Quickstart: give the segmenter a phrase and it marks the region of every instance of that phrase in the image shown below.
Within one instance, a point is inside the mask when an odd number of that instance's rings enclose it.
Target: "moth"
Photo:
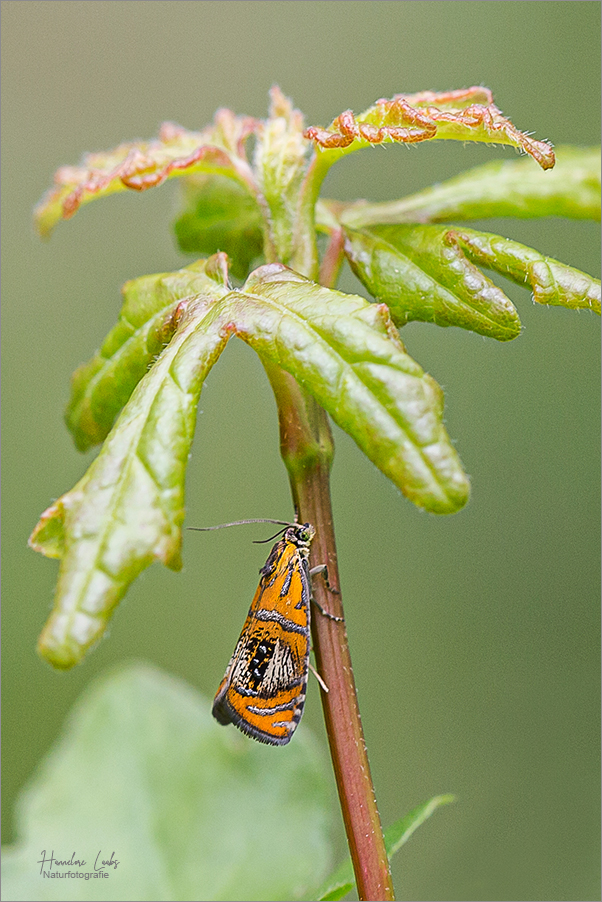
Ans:
[[[309,550],[316,531],[310,523],[300,524],[286,524],[282,537],[274,545],[260,573],[260,581],[235,649],[214,699],[212,714],[221,725],[233,724],[251,738],[270,745],[286,745],[291,739],[303,714],[310,661],[311,574],[326,571],[325,565],[309,570]],[[342,620],[320,609],[332,620]],[[319,676],[323,690],[328,691]]]

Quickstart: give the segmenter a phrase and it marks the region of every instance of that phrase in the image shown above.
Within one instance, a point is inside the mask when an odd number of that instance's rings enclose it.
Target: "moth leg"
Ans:
[[[322,564],[310,570],[310,576],[314,576],[319,574],[323,575],[328,590],[334,594],[341,594],[338,590],[331,586],[328,580],[327,569],[327,564]],[[313,596],[312,592],[310,600],[324,616],[336,622],[342,622],[345,618],[333,615],[322,607]]]
[[[309,668],[317,680],[320,686],[325,693],[329,693],[329,689],[320,675],[310,662],[308,662]]]
[[[328,577],[328,570],[326,564],[322,564],[313,568],[309,571],[311,576],[322,574],[326,585],[329,591],[333,594],[339,595],[341,593],[330,584]]]

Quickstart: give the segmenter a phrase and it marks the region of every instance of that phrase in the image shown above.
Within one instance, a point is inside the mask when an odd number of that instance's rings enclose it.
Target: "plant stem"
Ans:
[[[330,287],[334,287],[336,283],[344,258],[344,233],[342,229],[332,230],[328,245],[320,266],[320,273],[319,280],[320,284]]]
[[[321,693],[327,732],[343,817],[360,900],[394,900],[393,888],[375,796],[359,712],[345,623],[336,622],[320,613],[312,612],[312,638],[318,669],[329,690]],[[312,549],[313,565],[326,563],[328,568],[328,584],[338,590],[339,581],[329,482],[333,453],[332,435],[326,414],[310,395],[304,392],[293,378],[273,364],[263,361],[277,400],[280,426],[281,453],[288,471],[298,522],[311,522],[317,530]],[[343,617],[341,595],[330,590],[326,581],[319,576],[314,579],[313,592],[317,602],[323,609],[337,617]]]
[[[296,271],[313,279],[318,278],[319,263],[315,235],[315,208],[321,185],[328,171],[329,165],[324,154],[316,153],[309,165],[300,190],[297,211],[295,232],[293,238],[293,256],[291,265]]]

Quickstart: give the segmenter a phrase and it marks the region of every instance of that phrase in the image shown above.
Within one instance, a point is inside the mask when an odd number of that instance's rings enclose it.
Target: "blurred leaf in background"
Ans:
[[[104,677],[88,688],[72,712],[59,739],[20,798],[18,809],[18,841],[3,854],[3,900],[86,900],[305,899],[324,876],[331,859],[330,837],[333,809],[328,763],[306,727],[301,728],[295,742],[283,751],[262,746],[216,724],[209,712],[209,703],[187,685],[151,666],[133,663]],[[53,872],[94,872],[105,859],[119,862],[105,867],[109,878],[42,877],[42,852],[59,860],[77,859],[86,863],[80,867],[52,867]]]

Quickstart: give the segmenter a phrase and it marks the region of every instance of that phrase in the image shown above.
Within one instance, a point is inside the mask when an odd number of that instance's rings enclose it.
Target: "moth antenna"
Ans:
[[[288,527],[296,525],[287,521],[263,518],[256,518],[252,519],[246,519],[208,527],[187,527],[188,530],[195,531],[210,531],[233,526],[257,523],[272,523]]]
[[[278,536],[282,534],[287,527],[284,527],[284,528],[275,533],[274,535],[264,540],[253,540],[253,544],[265,544],[271,541]],[[288,525],[292,525],[294,524],[290,524]]]

